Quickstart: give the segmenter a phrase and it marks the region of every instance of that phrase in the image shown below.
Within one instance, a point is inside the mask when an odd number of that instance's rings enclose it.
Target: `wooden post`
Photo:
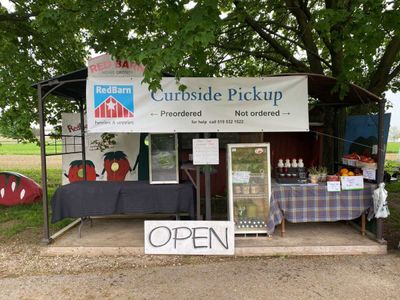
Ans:
[[[281,237],[284,237],[285,233],[285,218],[283,217],[281,224]]]

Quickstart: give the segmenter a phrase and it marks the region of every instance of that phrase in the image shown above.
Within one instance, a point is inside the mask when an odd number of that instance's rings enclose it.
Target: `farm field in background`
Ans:
[[[35,143],[18,143],[14,141],[0,141],[0,155],[40,155],[40,146]],[[62,149],[60,141],[58,141],[56,146],[54,145],[54,141],[49,141],[46,145],[46,151],[49,153],[61,153]]]
[[[387,145],[387,153],[399,153],[400,149],[400,143],[398,142],[388,142]]]

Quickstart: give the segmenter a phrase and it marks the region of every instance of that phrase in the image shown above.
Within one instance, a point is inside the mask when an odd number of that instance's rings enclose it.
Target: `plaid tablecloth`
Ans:
[[[323,222],[328,221],[351,220],[360,217],[362,213],[373,206],[372,195],[376,185],[365,183],[363,190],[346,191],[336,192],[328,192],[325,184],[316,185],[298,186],[281,185],[277,184],[272,186],[272,192],[270,202],[270,206],[269,221],[267,225],[268,234],[273,234],[275,226],[282,222],[283,217],[288,221],[293,223],[310,222]]]

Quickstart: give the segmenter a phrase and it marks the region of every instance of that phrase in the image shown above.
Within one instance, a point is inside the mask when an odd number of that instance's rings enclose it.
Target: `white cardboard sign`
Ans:
[[[160,133],[185,132],[286,132],[309,131],[307,76],[300,76],[291,76],[243,78],[183,78],[177,83],[176,79],[167,77],[161,80],[161,90],[153,92],[149,89],[149,85],[143,82],[143,77],[89,77],[87,82],[86,95],[88,118],[88,132],[137,132]],[[186,90],[179,89],[181,85],[186,86]]]
[[[376,180],[376,169],[362,168],[363,173],[363,177],[366,179],[371,180]]]
[[[214,138],[212,139],[193,139],[193,165],[219,165],[219,139]]]
[[[340,181],[327,181],[327,191],[330,192],[340,192],[341,190],[341,186]]]
[[[181,255],[234,255],[234,223],[230,221],[145,221],[144,234],[145,254],[158,254]]]
[[[342,190],[360,190],[364,188],[364,180],[363,176],[341,176],[341,184]]]

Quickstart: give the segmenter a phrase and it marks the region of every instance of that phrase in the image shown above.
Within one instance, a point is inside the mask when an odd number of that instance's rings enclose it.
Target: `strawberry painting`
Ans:
[[[102,174],[107,173],[107,181],[124,181],[127,173],[132,171],[131,167],[126,154],[122,151],[116,151],[114,152],[107,152],[104,156],[104,168]]]
[[[12,206],[20,204],[29,204],[40,201],[42,198],[42,189],[36,182],[29,178],[25,176],[18,173],[10,172],[0,172],[0,205],[8,206]]]
[[[69,168],[68,174],[64,174],[69,180],[70,184],[71,183],[79,181],[84,181],[83,163],[82,160],[75,160],[70,163]],[[86,160],[86,180],[89,181],[95,181],[97,176],[96,174],[95,167],[94,163],[90,160]]]

